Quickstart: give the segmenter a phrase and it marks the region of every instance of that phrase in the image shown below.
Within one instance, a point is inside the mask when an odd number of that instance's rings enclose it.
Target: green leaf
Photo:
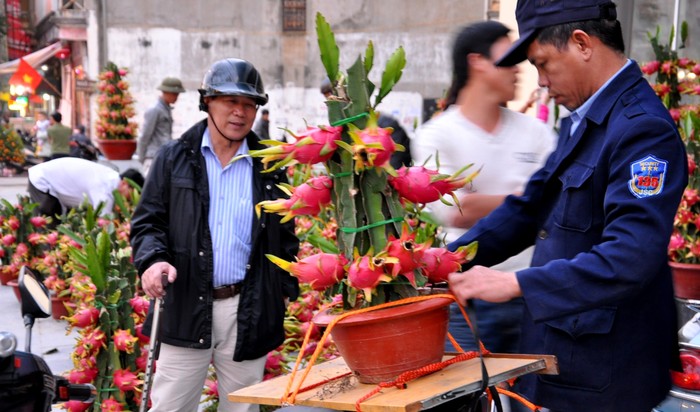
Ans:
[[[369,111],[369,96],[367,93],[367,78],[361,58],[359,56],[353,65],[348,69],[347,88],[348,97],[349,97],[352,103],[344,112],[346,117],[351,117]],[[356,125],[360,128],[364,127],[364,124],[360,125],[356,121]]]
[[[400,46],[388,60],[386,67],[382,75],[382,79],[379,93],[373,106],[375,108],[392,89],[400,79],[402,75],[402,72],[406,64],[405,50]]]
[[[338,80],[339,68],[339,49],[335,40],[334,34],[331,29],[324,16],[320,12],[316,14],[316,29],[321,60],[328,76],[328,77],[333,84]]]
[[[80,237],[75,233],[68,228],[64,226],[58,226],[57,228],[58,232],[68,236],[77,243],[82,246],[86,245],[85,244],[85,240]]]
[[[374,91],[375,87],[374,83],[371,82],[368,77],[371,70],[373,68],[374,52],[373,42],[370,40],[367,47],[366,52],[365,50],[364,67],[365,74],[367,77],[366,81],[367,91],[367,95],[371,96]]]
[[[334,253],[336,254],[340,252],[336,244],[335,243],[320,235],[312,234],[307,237],[305,240],[315,247],[327,253]]]
[[[681,24],[681,28],[680,33],[681,41],[683,46],[685,45],[688,35],[688,25],[687,21],[683,21]]]

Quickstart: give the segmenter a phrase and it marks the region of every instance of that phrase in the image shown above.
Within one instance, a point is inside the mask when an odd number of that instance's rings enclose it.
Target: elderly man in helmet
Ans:
[[[139,203],[133,215],[131,233],[134,261],[140,274],[142,288],[149,297],[162,297],[164,308],[159,321],[160,350],[152,391],[153,411],[196,411],[210,361],[216,369],[221,397],[219,411],[258,411],[257,405],[229,403],[225,394],[262,380],[266,354],[281,344],[284,338],[285,299],[295,300],[300,292],[296,280],[270,262],[264,255],[272,254],[287,260],[293,259],[298,249],[298,241],[294,235],[292,222],[282,223],[279,216],[272,214],[255,215],[254,205],[262,201],[286,197],[277,185],[286,179],[284,170],[264,174],[261,160],[245,156],[250,150],[262,148],[257,135],[251,131],[258,107],[268,101],[259,72],[248,61],[230,58],[214,63],[204,77],[200,91],[200,108],[208,115],[178,138],[166,144],[155,157]],[[150,334],[152,326],[147,322],[144,331]]]
[[[179,94],[185,92],[182,82],[178,78],[170,77],[166,77],[157,88],[162,93],[155,105],[144,113],[144,120],[138,144],[138,158],[142,165],[143,175],[147,174],[152,161],[160,147],[172,140],[172,106],[177,101]]]

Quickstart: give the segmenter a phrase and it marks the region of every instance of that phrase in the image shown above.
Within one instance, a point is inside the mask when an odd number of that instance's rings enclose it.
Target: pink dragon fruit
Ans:
[[[453,191],[458,189],[464,186],[472,180],[478,173],[478,171],[466,177],[458,178],[459,175],[472,165],[467,165],[465,168],[461,169],[451,176],[441,174],[435,170],[428,169],[422,166],[402,167],[397,172],[397,176],[389,176],[389,182],[394,189],[398,192],[401,197],[413,203],[424,204],[439,200],[443,195],[452,194],[454,199]],[[456,199],[455,203],[459,204]]]
[[[74,312],[71,316],[65,318],[69,323],[71,327],[86,328],[95,324],[99,317],[99,310],[94,307],[82,307]]]
[[[139,296],[137,295],[129,300],[130,305],[134,311],[139,317],[144,318],[148,311],[150,303],[148,299],[143,296]]]
[[[261,208],[268,213],[274,213],[283,216],[282,223],[289,221],[296,216],[305,215],[318,215],[324,206],[328,205],[331,201],[331,190],[333,186],[332,179],[328,176],[322,175],[310,179],[304,183],[296,187],[285,184],[279,185],[290,197],[287,199],[280,199],[260,202],[256,206],[256,211],[259,217]]]
[[[111,397],[107,399],[106,399],[102,402],[100,406],[100,410],[103,412],[120,412],[124,411],[124,407],[122,403]]]
[[[129,354],[133,353],[135,344],[138,340],[138,338],[133,336],[132,335],[130,330],[117,329],[112,337],[114,342],[116,350],[125,352]]]
[[[81,369],[77,369],[71,370],[67,378],[68,378],[69,382],[75,384],[84,384],[93,382],[97,376],[98,372],[97,368]]]
[[[272,146],[261,150],[251,150],[250,155],[254,157],[262,157],[262,162],[267,170],[271,171],[287,165],[291,165],[299,163],[308,165],[327,161],[333,154],[337,148],[337,142],[341,137],[342,127],[319,126],[321,127],[308,127],[306,131],[298,135],[288,131],[297,141],[293,143],[288,143],[270,140],[262,141],[262,143]],[[268,163],[278,161],[272,168],[267,169]]]
[[[288,262],[278,257],[271,255],[265,255],[275,264],[292,275],[298,278],[300,282],[308,284],[315,290],[321,291],[341,281],[345,272],[344,267],[348,262],[344,255],[328,253],[319,253],[294,262]]]
[[[371,298],[375,287],[381,282],[389,282],[393,279],[385,273],[384,267],[386,263],[397,263],[398,261],[394,258],[386,258],[378,256],[373,256],[366,255],[362,256],[356,256],[348,270],[348,285],[354,288],[363,290],[366,301],[371,302]]]
[[[393,130],[392,128],[382,128],[377,126],[377,116],[372,116],[369,120],[365,129],[360,130],[351,125],[349,134],[353,142],[351,149],[355,162],[355,171],[358,172],[368,168],[377,167],[381,168],[387,166],[391,156],[396,150],[406,150],[401,146],[396,144],[391,137]]]
[[[84,403],[80,401],[74,400],[73,400],[63,403],[63,407],[66,411],[71,412],[83,412],[87,410],[92,407],[92,403]]]
[[[40,228],[44,227],[48,223],[47,219],[43,216],[36,216],[29,219],[30,223],[36,228]]]
[[[463,246],[452,252],[444,248],[430,248],[425,250],[422,257],[422,269],[432,284],[446,282],[449,274],[460,271],[462,265],[475,257],[477,246],[476,242],[471,244]]]
[[[396,239],[393,235],[389,235],[388,242],[385,250],[387,255],[397,259],[397,263],[390,263],[387,265],[393,277],[400,275],[406,277],[413,286],[416,287],[416,282],[414,270],[419,268],[423,253],[425,249],[429,248],[429,243],[418,245],[415,244],[416,234],[409,231],[408,227],[405,224],[402,229],[402,233],[400,237]]]
[[[113,372],[113,382],[118,389],[123,392],[130,391],[134,390],[144,383],[143,381],[138,379],[138,375],[127,369],[119,369]]]

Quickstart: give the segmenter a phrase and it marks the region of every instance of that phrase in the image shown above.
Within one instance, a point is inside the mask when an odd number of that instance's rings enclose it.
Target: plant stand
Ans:
[[[441,370],[409,382],[406,389],[383,388],[381,392],[361,403],[362,412],[412,412],[431,408],[454,398],[464,396],[481,389],[481,364],[479,358],[453,364]],[[351,374],[342,357],[337,359],[314,366],[304,382],[303,388],[314,387],[307,391],[298,393],[295,405],[329,408],[336,410],[355,410],[355,402],[375,389],[376,385],[361,384]],[[483,357],[490,377],[489,384],[499,383],[529,373],[558,374],[555,356],[548,355],[492,354]],[[289,381],[290,375],[284,375],[236,391],[227,395],[230,401],[279,406]],[[445,361],[455,355],[445,355]]]

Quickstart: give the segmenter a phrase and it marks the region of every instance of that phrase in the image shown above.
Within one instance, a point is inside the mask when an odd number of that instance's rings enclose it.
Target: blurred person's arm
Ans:
[[[138,142],[138,159],[141,164],[145,161],[147,149],[153,137],[154,132],[156,127],[158,116],[158,110],[154,109],[150,109],[145,112],[144,117],[144,124],[143,124],[141,136]]]

